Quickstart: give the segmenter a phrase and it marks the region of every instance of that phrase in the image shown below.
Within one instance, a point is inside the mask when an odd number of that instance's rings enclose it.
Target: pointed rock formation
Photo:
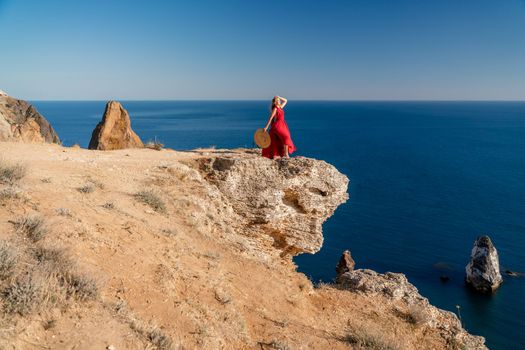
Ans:
[[[94,130],[89,145],[89,149],[106,150],[114,150],[130,148],[142,148],[144,146],[138,135],[131,129],[131,125],[130,118],[128,113],[118,101],[109,101],[106,106],[105,112],[101,121]]]
[[[355,262],[353,259],[349,250],[345,250],[342,255],[336,268],[336,282],[339,283],[342,275],[347,272],[352,271],[353,271],[355,266]]]
[[[500,271],[498,253],[491,240],[488,236],[480,236],[475,240],[471,255],[471,259],[466,268],[466,283],[471,286],[476,290],[481,292],[488,293],[495,291],[503,281]]]
[[[32,105],[25,101],[13,98],[9,96],[0,90],[0,141],[14,141],[32,143],[55,143],[60,144],[59,137],[49,123]]]

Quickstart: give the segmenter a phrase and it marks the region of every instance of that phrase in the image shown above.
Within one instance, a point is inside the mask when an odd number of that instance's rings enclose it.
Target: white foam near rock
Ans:
[[[0,96],[8,96],[8,94],[2,90],[0,90]]]

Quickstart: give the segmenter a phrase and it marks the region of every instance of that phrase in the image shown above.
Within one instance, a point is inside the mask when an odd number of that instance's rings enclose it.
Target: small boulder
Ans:
[[[500,271],[499,264],[499,259],[497,251],[489,237],[485,235],[477,238],[472,249],[470,261],[466,267],[466,283],[477,291],[487,293],[495,291],[503,281]]]
[[[109,101],[106,106],[105,112],[101,121],[94,130],[89,145],[89,149],[104,150],[114,150],[130,148],[143,148],[144,146],[138,135],[132,130],[130,118],[128,113],[118,101]]]
[[[339,282],[342,275],[347,272],[352,271],[353,271],[355,266],[355,262],[353,259],[349,250],[345,250],[342,255],[337,265],[336,270],[337,275],[336,276],[336,282]]]

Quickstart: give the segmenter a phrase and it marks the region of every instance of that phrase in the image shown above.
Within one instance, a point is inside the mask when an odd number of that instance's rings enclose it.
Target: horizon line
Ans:
[[[140,102],[168,102],[211,101],[215,102],[250,101],[269,101],[272,99],[262,98],[231,99],[225,98],[198,98],[154,99],[129,99],[125,98],[119,99],[38,99],[28,98],[27,101],[44,102],[90,102],[113,101]],[[313,102],[525,102],[525,99],[315,99],[299,98],[295,99],[291,98],[290,101]],[[8,97],[17,98],[12,96]]]

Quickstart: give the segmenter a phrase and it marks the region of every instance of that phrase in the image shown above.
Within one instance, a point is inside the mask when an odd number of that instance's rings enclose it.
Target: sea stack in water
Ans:
[[[499,259],[497,251],[489,237],[485,235],[477,238],[474,244],[471,254],[471,259],[466,268],[466,283],[478,291],[488,293],[495,291],[499,287],[503,280],[500,272],[499,263]]]
[[[13,98],[9,96],[4,92],[0,90],[0,141],[14,141],[32,143],[55,143],[60,144],[59,137],[49,123],[32,105],[25,101]]]
[[[130,148],[140,148],[144,147],[143,143],[135,132],[131,128],[130,118],[128,113],[118,101],[111,101],[107,103],[102,120],[96,127],[93,132],[89,145],[89,149],[106,150],[114,150]]]
[[[345,250],[342,255],[336,267],[336,282],[339,283],[342,275],[347,272],[352,271],[353,271],[355,266],[355,262],[353,259],[349,250]]]

